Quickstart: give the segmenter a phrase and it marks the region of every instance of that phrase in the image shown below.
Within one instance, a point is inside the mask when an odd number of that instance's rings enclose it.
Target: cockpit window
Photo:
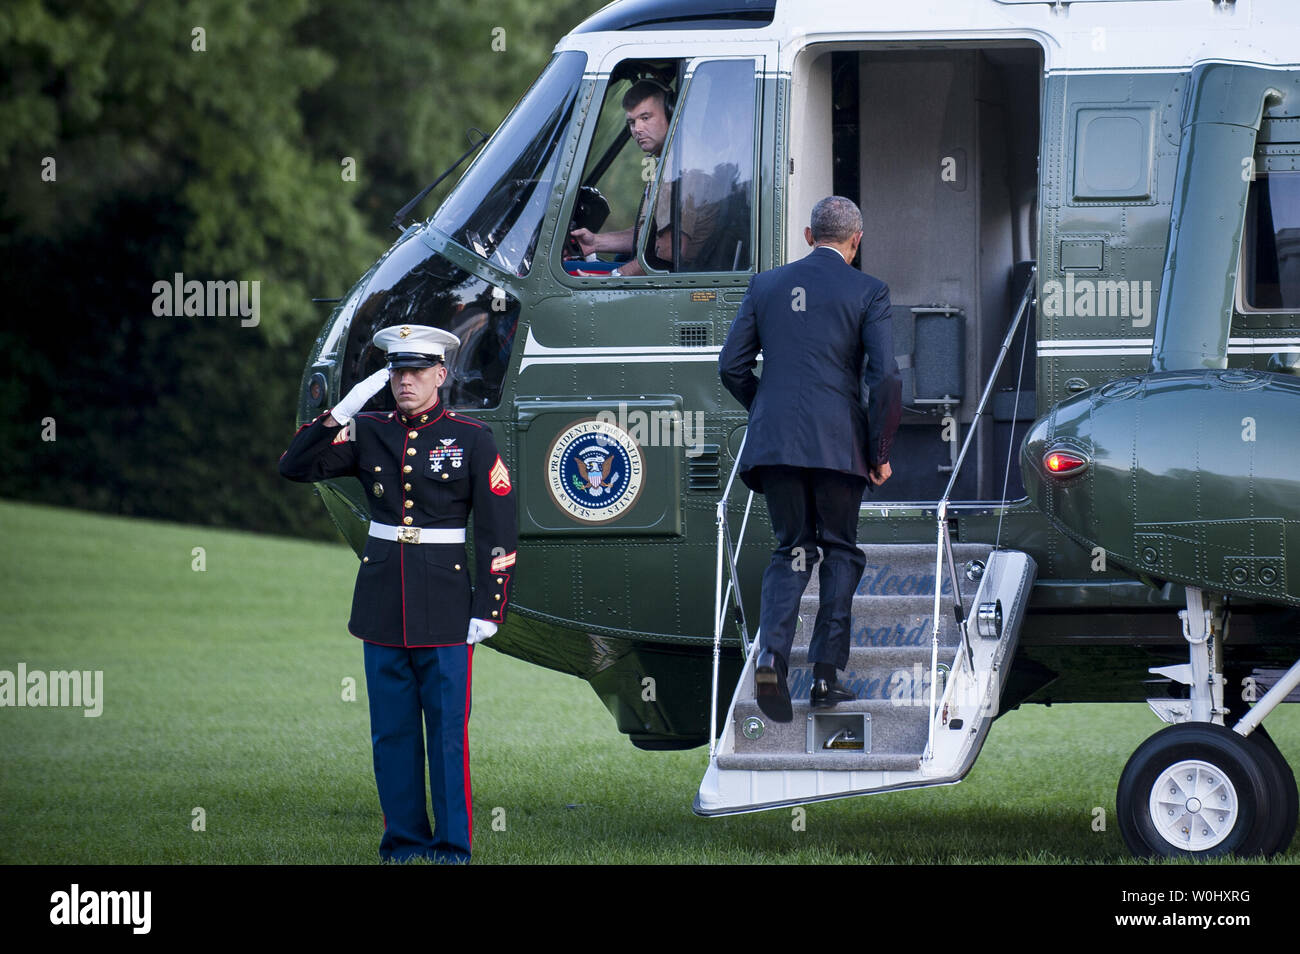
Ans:
[[[384,352],[373,344],[374,333],[383,328],[410,323],[436,327],[454,333],[461,343],[447,355],[448,377],[441,396],[450,409],[484,409],[499,405],[520,314],[520,301],[501,288],[458,266],[428,246],[417,233],[407,233],[377,265],[354,304],[355,312],[340,311],[335,320],[341,325],[348,320],[346,352],[342,360],[341,393],[384,364]],[[377,395],[372,406],[388,410],[394,406],[391,394],[386,390]]]
[[[431,223],[461,245],[514,275],[523,276],[529,272],[558,165],[560,150],[586,62],[585,52],[569,51],[556,55],[498,130],[435,215]]]
[[[615,280],[648,274],[748,272],[753,268],[754,177],[757,91],[753,58],[699,60],[684,80],[681,60],[623,60],[612,71],[573,209],[562,254],[562,268],[572,276]]]
[[[724,60],[700,63],[691,79],[682,113],[666,152],[649,228],[643,231],[645,260],[662,269],[675,272],[718,272],[750,270],[752,258],[752,204],[754,165],[754,122],[755,90],[753,60]]]

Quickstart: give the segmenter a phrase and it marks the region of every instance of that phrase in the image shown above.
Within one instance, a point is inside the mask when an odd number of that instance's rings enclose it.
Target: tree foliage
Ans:
[[[293,430],[293,407],[305,356],[329,309],[309,299],[341,295],[396,236],[387,227],[395,209],[464,151],[467,126],[492,131],[543,64],[556,40],[600,3],[500,0],[488,6],[432,0],[378,4],[349,0],[216,1],[157,5],[140,0],[11,0],[0,11],[0,238],[8,318],[0,332],[1,494],[126,513],[278,531],[333,532],[308,490],[281,482],[274,465]],[[257,322],[232,317],[156,315],[154,286],[180,273],[186,280],[259,282]]]

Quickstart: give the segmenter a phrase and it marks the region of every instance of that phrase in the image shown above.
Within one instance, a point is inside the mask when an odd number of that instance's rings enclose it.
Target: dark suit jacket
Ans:
[[[753,277],[720,355],[719,368],[723,384],[750,413],[748,434],[740,463],[740,478],[753,489],[762,491],[760,467],[774,465],[827,469],[867,477],[869,468],[886,463],[900,418],[901,386],[894,354],[888,287],[883,282],[848,265],[834,248],[820,247],[800,260]],[[765,360],[761,378],[752,373],[760,350]]]

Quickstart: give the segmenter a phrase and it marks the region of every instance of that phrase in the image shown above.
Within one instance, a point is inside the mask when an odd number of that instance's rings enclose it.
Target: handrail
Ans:
[[[754,495],[751,489],[748,494],[739,534],[733,548],[730,537],[727,516],[727,502],[730,496],[747,434],[747,430],[736,455],[726,486],[716,508],[717,530],[714,630],[710,715],[709,756],[711,761],[716,754],[717,736],[717,703],[720,673],[720,658],[722,634],[731,597],[734,592],[738,617],[737,621],[744,657],[748,660],[751,648],[738,578],[737,555],[743,542]],[[728,583],[724,594],[723,583],[724,551],[728,570]]]
[[[946,488],[937,505],[937,533],[935,571],[935,589],[932,620],[932,652],[929,697],[929,726],[927,744],[923,761],[933,759],[937,705],[936,693],[942,581],[945,558],[953,589],[955,616],[969,668],[974,671],[973,655],[963,608],[947,520],[947,508],[969,448],[976,433],[1001,368],[1026,309],[1033,300],[1037,267],[1031,266],[1024,292],[1010,327],[1006,334],[986,383]]]

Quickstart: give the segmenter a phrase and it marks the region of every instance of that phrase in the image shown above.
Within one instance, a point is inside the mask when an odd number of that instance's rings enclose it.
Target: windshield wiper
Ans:
[[[395,213],[391,226],[399,232],[403,231],[402,221],[422,200],[489,138],[483,131],[475,127],[471,127],[467,131],[467,135],[472,143],[471,147],[460,157],[432,183],[421,191],[399,210]],[[479,138],[475,141],[471,133],[477,133]]]

